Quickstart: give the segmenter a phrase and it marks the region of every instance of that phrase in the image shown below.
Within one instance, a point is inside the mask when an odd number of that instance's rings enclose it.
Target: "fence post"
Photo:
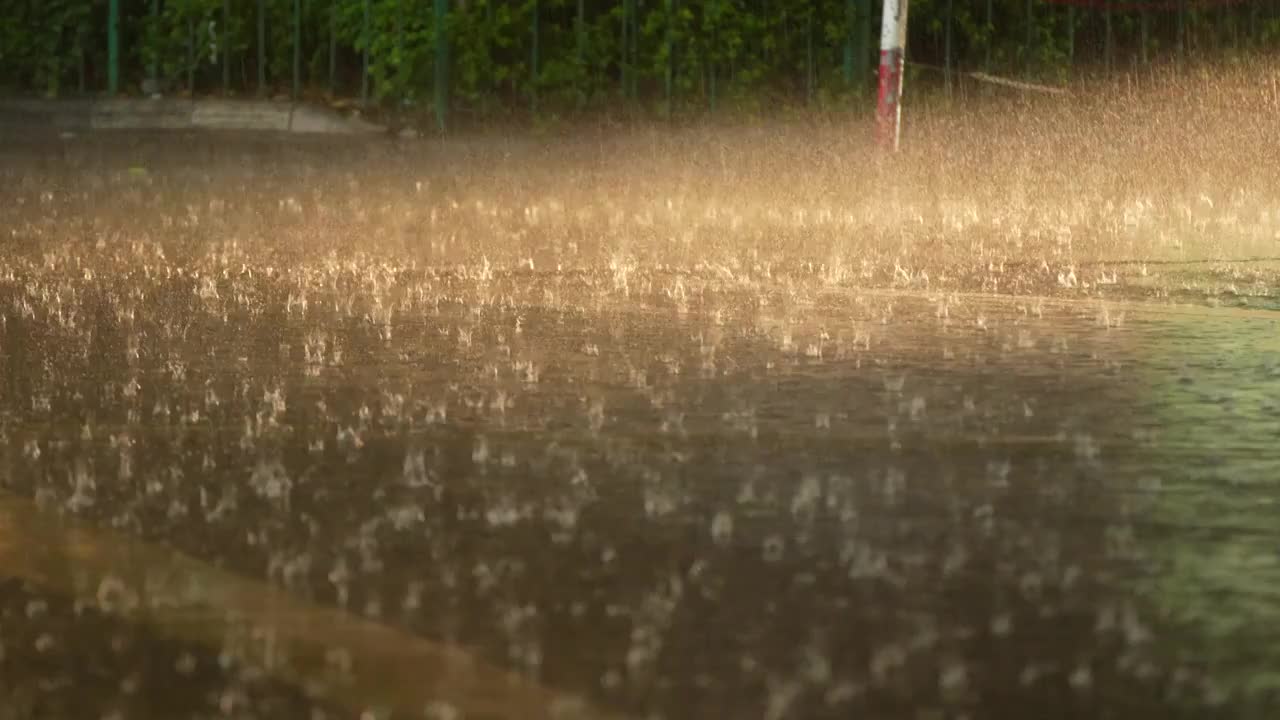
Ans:
[[[187,19],[187,67],[186,71],[187,81],[187,91],[193,99],[195,95],[195,72],[198,61],[197,36],[197,25],[194,16],[189,15]]]
[[[447,130],[447,119],[449,87],[449,53],[448,0],[434,0],[433,14],[435,29],[435,61],[433,91],[434,95],[434,106],[438,130],[443,133]]]
[[[1069,66],[1074,66],[1075,38],[1075,29],[1076,21],[1074,5],[1069,5],[1067,9],[1067,57]]]
[[[719,6],[719,0],[711,0],[711,6],[708,12],[711,22],[711,30],[710,47],[707,54],[708,76],[708,88],[709,108],[712,113],[716,112],[717,102],[717,69],[715,60],[718,49],[720,11]]]
[[[951,98],[953,90],[952,53],[953,7],[954,0],[947,0],[947,4],[945,13],[944,62],[944,80],[946,97]]]
[[[639,24],[637,0],[626,0],[628,10],[627,15],[630,24],[629,45],[628,75],[626,92],[633,101],[638,97],[638,76],[637,67]]]
[[[370,0],[363,0],[363,16],[361,34],[362,54],[361,105],[368,105],[370,70],[371,15]]]
[[[622,13],[619,68],[622,93],[624,99],[628,94],[629,64],[629,37],[630,23],[629,18],[630,0],[622,0]]]
[[[329,7],[329,52],[328,57],[329,91],[331,95],[336,94],[336,72],[337,66],[336,62],[337,40],[337,10],[338,0],[330,0]]]
[[[1035,43],[1034,36],[1034,19],[1033,0],[1026,0],[1025,7],[1026,36],[1024,50],[1024,75],[1028,77],[1032,75],[1033,64],[1034,62],[1033,51]]]
[[[1259,40],[1259,2],[1254,2],[1249,4],[1249,29],[1248,33],[1251,47],[1257,47]]]
[[[1150,16],[1147,9],[1143,8],[1140,12],[1140,61],[1143,66],[1148,65],[1149,61],[1148,53],[1149,37],[1149,28]]]
[[[854,70],[855,85],[860,91],[866,87],[867,78],[870,71],[870,63],[873,26],[872,19],[872,0],[859,0],[858,21],[861,30],[856,40]]]
[[[531,31],[532,35],[531,64],[531,109],[534,116],[538,114],[538,98],[539,54],[539,0],[533,0],[532,9]]]
[[[108,94],[115,95],[119,90],[119,25],[120,15],[119,0],[110,0],[108,10]]]
[[[982,69],[991,72],[991,51],[996,45],[996,33],[995,0],[987,0],[987,22],[986,26],[987,40],[982,61]]]
[[[293,47],[292,66],[292,100],[297,101],[300,95],[301,75],[301,26],[302,22],[301,11],[301,0],[294,0],[293,4],[292,43]]]
[[[395,44],[394,63],[395,91],[399,96],[400,105],[404,103],[404,26],[405,22],[404,13],[404,0],[396,0],[395,7],[395,18],[394,22]]]
[[[1113,68],[1113,43],[1112,20],[1112,10],[1110,1],[1106,0],[1104,10],[1104,64],[1106,72],[1110,74]]]
[[[575,19],[575,50],[577,67],[575,76],[578,84],[577,93],[577,104],[579,111],[585,106],[590,85],[590,76],[588,70],[586,52],[586,23],[585,4],[584,0],[578,0]]]
[[[1186,0],[1179,0],[1176,28],[1177,38],[1177,49],[1179,60],[1185,59],[1187,49],[1186,48],[1185,20],[1186,16]]]
[[[223,0],[222,17],[223,24],[222,35],[223,52],[222,57],[222,83],[224,95],[229,94],[230,86],[231,44],[231,0]]]
[[[159,0],[151,0],[150,7],[149,22],[150,24],[147,35],[154,49],[159,19]],[[148,69],[148,76],[152,84],[152,92],[158,92],[159,85],[158,81],[159,71],[159,53],[154,51]]]
[[[259,96],[266,96],[266,51],[265,47],[266,37],[266,13],[265,0],[258,0],[257,7],[257,60],[258,82],[257,92]]]
[[[858,28],[856,0],[846,0],[845,8],[846,35],[843,50],[843,79],[846,87],[852,87],[854,76],[854,57],[855,37]]]
[[[813,8],[810,4],[806,11],[805,27],[806,41],[806,102],[810,104],[813,103],[815,79],[814,59],[813,36]]]
[[[664,0],[665,19],[664,38],[663,42],[665,51],[664,94],[665,98],[664,109],[664,114],[667,119],[671,119],[673,107],[674,51],[673,35],[675,18],[673,7],[673,0]]]
[[[83,96],[86,92],[87,78],[87,55],[85,48],[87,38],[85,37],[88,31],[86,23],[82,21],[77,27],[76,32],[77,78],[77,90],[79,95]]]
[[[880,145],[889,151],[897,151],[899,144],[901,108],[900,104],[903,84],[903,70],[909,0],[885,0],[883,8],[877,108],[877,132]]]

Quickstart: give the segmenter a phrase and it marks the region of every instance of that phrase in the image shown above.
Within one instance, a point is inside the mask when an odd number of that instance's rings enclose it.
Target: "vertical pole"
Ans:
[[[301,0],[294,0],[293,6],[292,43],[293,47],[292,66],[292,99],[296,101],[300,96],[301,74]]]
[[[630,85],[629,89],[630,97],[634,100],[638,98],[638,52],[639,44],[638,40],[639,32],[639,12],[636,0],[629,0],[631,7],[630,17],[631,21],[630,42]]]
[[[120,15],[119,0],[110,0],[108,10],[108,25],[107,29],[108,39],[108,94],[115,95],[119,90],[119,23]]]
[[[578,0],[575,21],[575,53],[577,69],[575,75],[578,84],[577,93],[577,103],[579,110],[585,105],[587,97],[588,77],[586,50],[586,31],[585,0]]]
[[[576,59],[580,67],[585,67],[586,61],[586,33],[585,0],[578,0],[575,19],[575,45]]]
[[[371,0],[363,0],[363,13],[361,34],[362,54],[361,99],[362,105],[367,105],[369,97],[370,71],[370,45],[372,40],[371,27]]]
[[[1258,6],[1262,3],[1249,3],[1249,43],[1257,48],[1259,38],[1258,35],[1258,16],[1262,13]]]
[[[1239,7],[1235,5],[1225,8],[1230,16],[1230,24],[1232,36],[1232,41],[1233,49],[1239,50],[1240,44],[1240,29],[1241,21]]]
[[[899,145],[901,116],[901,101],[903,82],[903,70],[909,0],[884,0],[878,85],[877,122],[878,138],[882,147],[895,152]]]
[[[328,74],[329,78],[328,83],[330,94],[336,94],[336,79],[337,65],[336,61],[337,43],[337,10],[338,0],[330,0],[329,11],[329,35]]]
[[[1109,75],[1112,71],[1113,59],[1112,11],[1110,0],[1106,1],[1104,11],[1104,34],[1105,32],[1104,45],[1105,69]]]
[[[1025,5],[1025,19],[1026,25],[1025,32],[1024,55],[1024,74],[1030,77],[1034,65],[1035,25],[1035,21],[1033,7],[1033,0],[1026,0]]]
[[[197,62],[197,50],[196,21],[194,16],[189,16],[187,20],[188,29],[187,36],[187,90],[191,97],[194,97],[194,91],[195,73]]]
[[[664,41],[663,39],[665,58],[664,83],[664,114],[669,120],[672,114],[674,62],[673,27],[674,21],[673,0],[664,0],[665,15],[664,20]]]
[[[860,90],[865,88],[868,75],[870,71],[870,62],[872,46],[872,35],[873,29],[871,0],[859,0],[858,22],[861,29],[855,47],[855,59],[854,66],[855,86]]]
[[[1248,35],[1251,46],[1256,46],[1258,39],[1259,17],[1259,2],[1254,2],[1249,4],[1249,24]]]
[[[223,23],[222,32],[222,42],[223,46],[222,61],[222,88],[224,94],[228,94],[230,90],[231,60],[231,5],[230,0],[223,0],[222,19]]]
[[[992,53],[994,45],[995,34],[994,31],[993,0],[987,0],[986,5],[986,18],[985,29],[986,37],[984,61],[984,70],[990,71],[992,63]]]
[[[716,112],[717,100],[717,78],[716,55],[719,49],[718,38],[719,22],[720,18],[719,11],[719,0],[710,0],[711,4],[708,13],[711,26],[711,39],[708,51],[708,84],[709,108],[712,113]]]
[[[952,97],[952,39],[954,0],[947,0],[945,16],[944,59],[944,77],[945,91],[948,98]]]
[[[774,31],[774,25],[776,21],[771,14],[769,4],[769,0],[760,0],[761,8],[759,15],[762,22],[764,33],[766,35],[771,35]],[[769,66],[771,61],[769,43],[762,41],[759,46],[765,65]]]
[[[531,25],[532,37],[531,62],[531,106],[532,112],[536,117],[538,110],[538,84],[540,52],[539,43],[539,0],[533,0]]]
[[[490,105],[500,89],[500,80],[494,77],[490,81],[481,97],[481,113],[488,118]],[[484,3],[484,27],[493,27],[493,0]],[[492,60],[494,43],[487,38],[483,44],[485,59]],[[465,13],[466,7],[465,3],[461,8]]]
[[[853,87],[854,77],[855,35],[857,31],[857,11],[856,0],[846,0],[845,7],[846,35],[843,50],[843,78],[845,87]]]
[[[718,70],[713,60],[709,65],[708,70],[709,78],[709,108],[712,113],[716,113],[718,96],[717,85],[717,78]]]
[[[1176,37],[1175,44],[1176,53],[1180,62],[1184,59],[1185,51],[1184,24],[1185,0],[1179,0],[1177,9],[1175,33]]]
[[[815,80],[814,73],[813,40],[813,11],[812,3],[809,3],[806,13],[805,23],[806,45],[806,102],[811,104],[813,100]]]
[[[258,95],[264,96],[266,92],[266,0],[258,0],[257,7],[257,47]]]
[[[85,94],[87,83],[87,54],[84,48],[86,43],[85,32],[86,34],[86,28],[82,23],[77,29],[78,68],[77,73],[77,84],[78,94],[82,96]]]
[[[448,19],[448,0],[433,0],[433,19],[435,34],[435,60],[433,88],[435,113],[438,130],[443,133],[447,130],[449,90],[449,67],[450,53]]]
[[[1230,33],[1230,41],[1232,49],[1238,49],[1237,11],[1234,6],[1229,6],[1224,2],[1219,8],[1219,27],[1225,22]]]
[[[396,90],[397,94],[403,94],[404,90],[404,0],[396,0],[395,9],[395,46],[394,69]]]
[[[1149,61],[1148,53],[1149,39],[1149,11],[1144,7],[1140,12],[1140,63],[1145,67]]]
[[[620,61],[620,78],[623,96],[627,97],[629,93],[629,75],[630,71],[629,42],[631,0],[623,0],[623,11],[620,48],[621,52]]]
[[[1067,51],[1068,65],[1072,66],[1074,63],[1075,37],[1075,30],[1076,22],[1074,5],[1069,5],[1067,9],[1068,14],[1067,27]]]
[[[147,35],[153,50],[153,54],[148,69],[148,76],[151,81],[153,92],[158,92],[159,56],[157,45],[159,17],[159,0],[151,0],[149,18],[150,24]]]

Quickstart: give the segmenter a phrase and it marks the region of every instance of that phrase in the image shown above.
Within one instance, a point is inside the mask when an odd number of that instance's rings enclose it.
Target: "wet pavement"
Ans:
[[[817,209],[748,215],[733,209],[609,208],[604,200],[517,200],[531,189],[497,178],[506,195],[476,201],[490,161],[461,154],[474,176],[412,175],[393,147],[304,144],[268,151],[246,139],[230,153],[160,137],[109,147],[90,140],[10,149],[3,221],[12,235],[0,276],[0,690],[4,717],[476,717],[779,718],[1273,717],[1280,704],[1280,289],[1275,262],[1184,261],[1167,245],[1067,255],[1059,244],[958,261],[858,250],[875,243]],[[1250,256],[1272,226],[1268,215],[1237,254]],[[882,220],[861,214],[860,233],[876,232]]]

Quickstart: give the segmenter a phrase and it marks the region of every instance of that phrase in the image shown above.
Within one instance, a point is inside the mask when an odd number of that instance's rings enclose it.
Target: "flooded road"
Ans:
[[[737,244],[665,237],[661,219],[582,203],[576,221],[544,227],[537,213],[574,216],[573,202],[468,208],[466,190],[431,192],[434,179],[341,174],[386,150],[344,149],[329,170],[306,145],[275,154],[269,182],[197,148],[179,154],[170,140],[137,140],[128,150],[50,143],[64,159],[37,162],[18,148],[4,218],[13,235],[0,276],[0,689],[4,717],[465,717],[772,718],[1273,717],[1280,700],[1280,322],[1275,265],[1266,261],[1182,263],[1153,245],[1126,257],[1025,250],[964,265],[864,254],[817,219]],[[500,225],[508,238],[478,253],[466,239]],[[1239,254],[1252,256],[1270,216]],[[763,222],[738,215],[746,238]],[[205,165],[160,162],[162,151]]]

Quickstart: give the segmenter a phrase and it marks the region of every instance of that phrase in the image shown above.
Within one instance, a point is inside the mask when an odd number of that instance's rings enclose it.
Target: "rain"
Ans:
[[[897,154],[873,153],[870,125],[836,117],[712,127],[602,128],[543,138],[496,132],[419,140],[161,132],[3,135],[0,159],[0,718],[702,718],[1273,717],[1280,691],[1280,150],[1273,139],[1279,99],[1248,65],[1213,78],[1156,77],[1104,97],[994,96],[972,106],[913,108]]]

